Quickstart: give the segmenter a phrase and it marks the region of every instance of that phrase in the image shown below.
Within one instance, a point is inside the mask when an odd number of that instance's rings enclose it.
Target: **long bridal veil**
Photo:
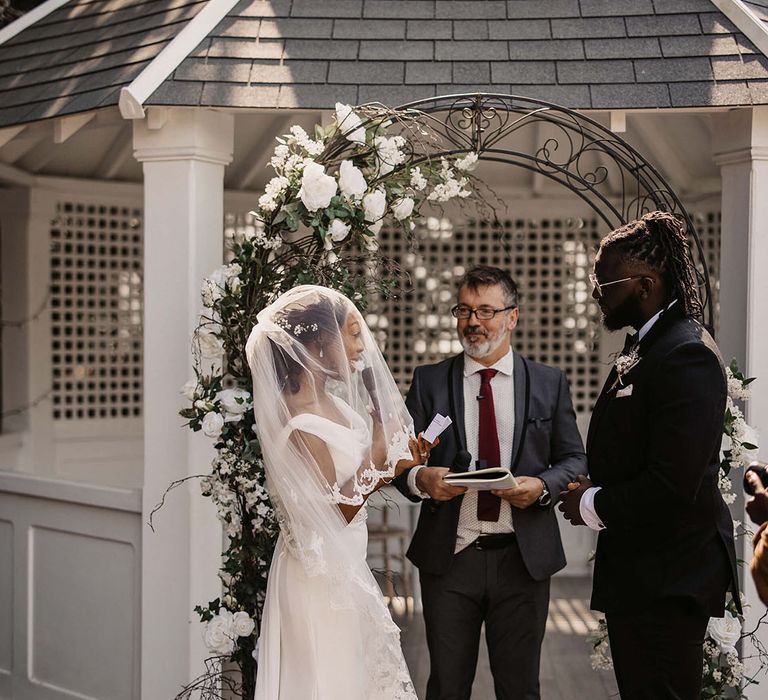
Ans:
[[[366,698],[415,698],[399,645],[399,632],[383,602],[380,590],[361,552],[350,546],[349,525],[338,504],[360,505],[381,480],[393,477],[398,460],[412,458],[408,443],[414,428],[401,396],[368,327],[353,304],[344,296],[328,288],[305,285],[289,290],[261,312],[245,347],[253,378],[255,425],[264,458],[268,489],[279,518],[285,550],[299,561],[306,576],[323,582],[331,609],[351,612],[357,622],[354,633],[357,652],[354,673],[364,679]],[[312,659],[301,659],[303,667],[314,668]],[[318,652],[317,664],[328,658]]]

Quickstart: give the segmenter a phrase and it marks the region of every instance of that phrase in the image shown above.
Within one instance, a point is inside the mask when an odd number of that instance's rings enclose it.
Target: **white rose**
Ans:
[[[351,106],[340,103],[336,103],[335,107],[336,113],[336,120],[340,130],[346,137],[349,141],[362,144],[366,144],[366,136],[365,129],[362,125],[362,121],[358,115],[356,115]]]
[[[727,611],[723,618],[710,618],[707,630],[707,635],[713,639],[720,646],[720,650],[724,653],[728,653],[734,650],[736,642],[739,640],[742,630],[741,622],[738,617]]]
[[[393,206],[393,214],[397,220],[402,220],[408,217],[412,214],[414,206],[414,200],[408,196],[397,201]]]
[[[212,651],[224,655],[231,655],[235,650],[235,635],[233,629],[233,618],[232,613],[223,608],[218,615],[206,623],[203,636],[205,645]]]
[[[360,199],[367,189],[367,184],[361,170],[348,160],[344,160],[341,164],[339,170],[339,188],[343,194],[356,200]]]
[[[197,397],[196,391],[198,386],[197,380],[188,380],[183,386],[180,391],[181,394],[190,401],[194,401]]]
[[[208,412],[204,417],[202,421],[202,430],[206,436],[217,439],[220,437],[222,429],[224,425],[224,417],[220,414],[216,412]]]
[[[351,225],[345,223],[339,219],[334,219],[331,223],[328,229],[328,233],[334,242],[339,242],[344,240],[348,235],[351,229]]]
[[[251,408],[250,400],[251,396],[249,392],[241,388],[234,388],[220,391],[216,394],[216,398],[220,403],[226,414],[225,422],[235,422],[240,420],[245,412]]]
[[[255,628],[255,622],[247,613],[243,611],[234,613],[232,627],[235,634],[240,637],[247,637],[251,635]]]
[[[366,195],[363,199],[364,215],[366,222],[375,222],[382,218],[386,209],[386,197],[383,190],[378,189]]]
[[[299,196],[308,210],[312,212],[329,206],[331,199],[337,192],[337,184],[334,178],[326,174],[323,166],[314,162],[306,164],[303,172]]]
[[[201,294],[203,305],[208,308],[212,307],[216,301],[220,299],[222,295],[222,289],[213,281],[207,278],[203,280],[201,287]]]
[[[224,346],[222,340],[209,329],[204,327],[196,330],[196,338],[201,354],[204,358],[213,359],[221,358],[224,353]]]

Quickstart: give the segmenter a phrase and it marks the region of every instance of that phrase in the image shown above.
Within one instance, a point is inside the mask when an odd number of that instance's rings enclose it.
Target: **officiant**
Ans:
[[[443,433],[426,466],[410,469],[395,480],[398,489],[412,501],[422,500],[420,516],[407,556],[419,570],[430,666],[426,700],[469,700],[476,668],[481,628],[484,623],[496,696],[500,700],[539,699],[539,662],[548,609],[550,577],[566,564],[552,500],[586,464],[566,377],[562,371],[527,359],[511,350],[511,337],[519,318],[517,284],[505,270],[481,265],[467,272],[459,283],[457,303],[451,310],[464,352],[441,362],[416,368],[406,402],[417,432],[426,429],[436,414],[449,416],[454,423]],[[490,491],[469,490],[444,483],[443,476],[450,471],[465,471],[476,466],[510,467],[519,485],[514,488]]]

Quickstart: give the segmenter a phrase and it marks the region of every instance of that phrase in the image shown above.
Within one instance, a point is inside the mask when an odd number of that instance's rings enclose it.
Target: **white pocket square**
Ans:
[[[617,398],[631,396],[633,391],[633,384],[628,385],[628,386],[618,389],[616,395]]]

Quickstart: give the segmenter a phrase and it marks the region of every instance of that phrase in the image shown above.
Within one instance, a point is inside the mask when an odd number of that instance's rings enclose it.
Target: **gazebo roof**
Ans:
[[[328,108],[338,101],[357,103],[376,100],[392,105],[440,94],[481,91],[527,95],[582,109],[685,108],[768,104],[768,3],[733,0],[226,0],[51,0],[0,32],[0,128],[117,104],[123,87],[140,110],[143,105],[209,106],[223,108]]]

